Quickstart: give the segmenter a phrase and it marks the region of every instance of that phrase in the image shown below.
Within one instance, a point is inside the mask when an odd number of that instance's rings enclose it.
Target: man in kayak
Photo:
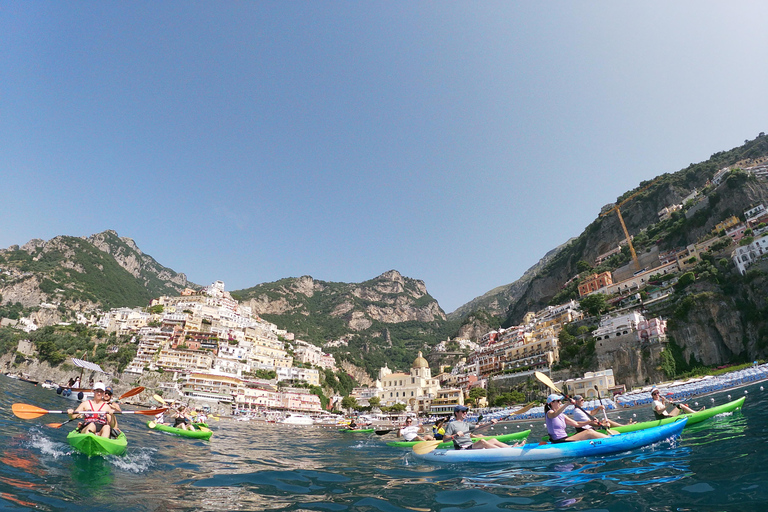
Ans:
[[[691,414],[696,412],[684,404],[672,404],[676,406],[670,413],[666,409],[669,402],[663,397],[657,388],[652,388],[651,393],[653,401],[653,411],[657,420],[669,417],[674,417],[678,415],[682,412],[686,414]]]
[[[122,411],[120,405],[116,402],[112,402],[113,395],[113,391],[111,387],[106,387],[104,395],[105,397],[105,402],[112,408],[114,412],[121,413]],[[107,415],[111,431],[111,436],[115,438],[121,433],[117,425],[117,420],[115,414],[109,414]]]
[[[105,393],[105,387],[103,383],[97,382],[93,387],[94,399],[81,402],[77,409],[68,409],[68,414],[70,419],[74,419],[81,416],[80,412],[91,411],[93,412],[82,414],[83,421],[78,430],[82,433],[92,433],[104,437],[109,437],[111,430],[109,423],[108,414],[114,411],[108,403],[104,401]]]
[[[547,403],[544,408],[545,412],[545,421],[550,440],[553,443],[610,437],[608,435],[595,431],[594,428],[583,430],[569,437],[566,431],[566,426],[571,426],[575,428],[582,428],[588,425],[592,427],[601,427],[599,420],[587,418],[587,421],[578,421],[562,413],[574,402],[570,400],[563,403],[564,396],[552,393],[547,398]]]
[[[454,418],[445,429],[443,440],[446,441],[453,440],[454,448],[459,450],[470,449],[482,449],[507,448],[511,446],[492,438],[486,439],[477,439],[473,442],[470,432],[479,426],[468,423],[465,419],[468,408],[463,405],[458,405],[454,407]],[[495,419],[489,423],[496,423]],[[518,446],[524,442],[513,445]]]
[[[399,431],[397,435],[403,437],[405,441],[418,441],[433,440],[433,437],[429,435],[423,435],[423,428],[419,425],[413,425],[413,419],[409,417],[405,420],[405,424]]]

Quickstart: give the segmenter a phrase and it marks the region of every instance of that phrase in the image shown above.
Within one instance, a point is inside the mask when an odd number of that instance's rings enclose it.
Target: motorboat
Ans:
[[[292,413],[282,420],[279,421],[279,423],[293,425],[313,425],[314,423],[313,419],[307,415],[299,414]]]

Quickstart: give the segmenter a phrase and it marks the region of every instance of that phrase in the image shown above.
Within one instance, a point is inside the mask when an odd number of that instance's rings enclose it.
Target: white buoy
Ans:
[[[729,400],[731,399],[731,395],[729,393],[727,396]]]
[[[696,400],[695,405],[696,406],[700,405],[699,404]]]
[[[763,391],[764,389],[764,387],[762,386],[760,386],[760,390]]]
[[[714,403],[715,401],[715,399],[714,398],[709,399],[712,400],[710,401]]]

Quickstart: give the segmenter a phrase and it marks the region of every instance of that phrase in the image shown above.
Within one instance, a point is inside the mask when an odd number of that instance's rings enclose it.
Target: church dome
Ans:
[[[423,352],[419,351],[418,356],[414,361],[412,367],[413,368],[429,368],[429,365],[425,358],[422,357],[422,353]]]

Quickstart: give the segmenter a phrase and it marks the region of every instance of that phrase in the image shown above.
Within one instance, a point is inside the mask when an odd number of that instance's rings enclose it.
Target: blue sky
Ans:
[[[59,235],[86,236],[109,229],[134,240],[142,250],[200,285],[223,279],[229,291],[302,274],[326,281],[361,282],[392,269],[423,281],[447,313],[499,285],[511,283],[552,248],[579,234],[608,202],[658,174],[675,171],[768,130],[768,3],[764,2],[176,2],[0,2],[0,248]]]

